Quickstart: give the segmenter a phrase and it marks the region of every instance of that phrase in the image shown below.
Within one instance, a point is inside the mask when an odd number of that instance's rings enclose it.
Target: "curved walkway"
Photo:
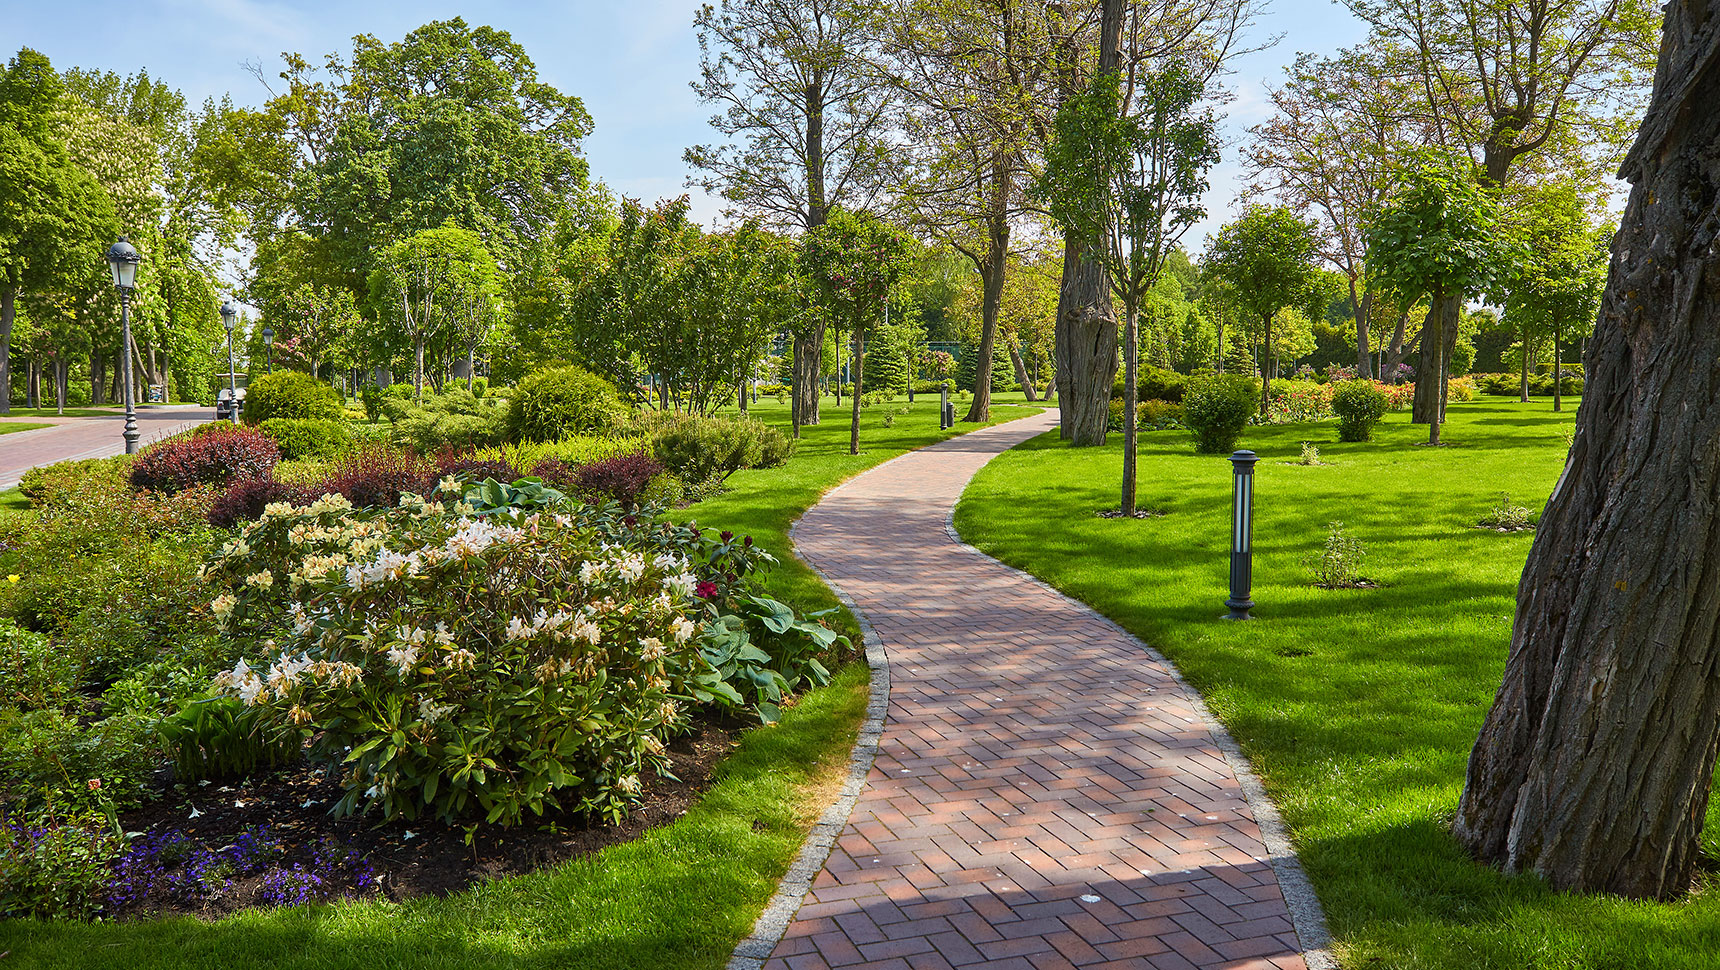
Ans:
[[[1266,799],[1230,741],[1167,662],[1094,611],[952,539],[945,525],[966,483],[993,456],[1055,425],[1055,411],[972,432],[885,463],[829,493],[794,528],[795,546],[844,596],[867,625],[876,715],[888,697],[888,716],[868,772],[872,735],[863,732],[852,793],[825,816],[773,904],[730,965],[768,970],[974,968],[1053,970],[1072,967],[1283,970],[1329,966],[1323,921]]]

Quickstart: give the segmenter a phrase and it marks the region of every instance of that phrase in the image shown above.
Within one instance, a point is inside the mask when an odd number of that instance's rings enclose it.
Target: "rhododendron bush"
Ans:
[[[356,510],[341,496],[327,496],[305,507],[270,504],[259,520],[243,527],[206,568],[205,577],[224,590],[211,605],[224,632],[255,641],[264,655],[223,674],[217,683],[249,704],[267,705],[278,725],[312,731],[312,756],[340,765],[345,793],[337,811],[377,811],[388,817],[482,818],[508,825],[553,806],[617,819],[640,792],[642,773],[666,769],[665,740],[684,726],[694,699],[741,700],[701,653],[700,623],[746,587],[748,572],[769,558],[745,543],[706,537],[698,529],[573,505],[565,511],[473,508],[450,478],[430,501],[408,494],[391,510]]]

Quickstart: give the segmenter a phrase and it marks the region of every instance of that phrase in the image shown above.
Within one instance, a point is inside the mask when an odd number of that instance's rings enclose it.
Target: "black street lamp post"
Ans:
[[[235,363],[232,338],[237,310],[229,300],[221,305],[220,312],[227,337],[230,395],[229,399],[230,421],[235,424],[239,423],[238,402],[236,386]]]
[[[123,434],[125,454],[136,453],[139,434],[136,423],[131,338],[129,323],[129,297],[134,287],[136,270],[142,258],[124,235],[105,253],[119,294],[122,310],[122,378],[124,386],[123,398],[125,417]]]
[[[266,360],[266,373],[272,373],[272,344],[275,333],[271,327],[265,324],[261,333],[265,342]]]
[[[1249,450],[1238,450],[1230,458],[1233,464],[1233,515],[1231,541],[1230,596],[1224,603],[1231,610],[1224,619],[1251,620],[1250,611],[1255,605],[1251,598],[1253,501],[1254,467],[1258,459],[1255,453]]]

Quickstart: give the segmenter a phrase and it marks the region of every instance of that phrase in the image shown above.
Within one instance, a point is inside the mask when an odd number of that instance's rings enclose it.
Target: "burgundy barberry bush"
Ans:
[[[281,458],[279,447],[269,436],[254,428],[231,426],[222,430],[205,432],[192,436],[171,438],[145,449],[132,464],[129,480],[133,488],[169,494],[201,485],[223,486],[235,480],[267,477]]]

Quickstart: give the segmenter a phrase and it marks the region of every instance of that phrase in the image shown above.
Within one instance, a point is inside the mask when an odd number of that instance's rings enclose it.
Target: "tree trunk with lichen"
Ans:
[[[1720,263],[1712,249],[1720,189],[1720,114],[1700,107],[1720,100],[1720,24],[1695,0],[1676,0],[1667,7],[1660,66],[1648,115],[1622,172],[1632,183],[1596,331],[1584,354],[1587,380],[1570,457],[1542,516],[1518,592],[1517,615],[1503,682],[1473,752],[1453,831],[1474,856],[1512,872],[1536,873],[1558,889],[1666,899],[1688,890],[1697,864],[1720,732],[1720,575],[1711,565],[1720,532],[1720,367]]]

